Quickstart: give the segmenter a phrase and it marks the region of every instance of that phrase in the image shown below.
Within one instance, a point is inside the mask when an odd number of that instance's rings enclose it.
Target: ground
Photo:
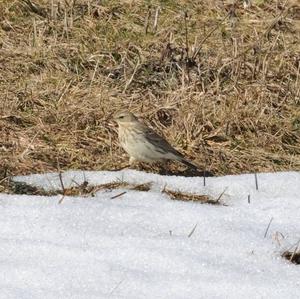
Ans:
[[[243,1],[178,1],[18,0],[2,0],[0,4],[0,224],[1,298],[266,298],[299,298],[299,255],[300,133],[300,8],[297,0],[277,1],[253,0],[251,7],[244,7]],[[128,158],[118,144],[116,126],[111,120],[114,113],[123,108],[130,109],[200,168],[217,176],[204,178],[200,175],[192,177],[177,163],[170,165],[172,176],[154,174],[159,169],[148,167],[147,172],[132,170],[115,171],[127,164]]]
[[[252,1],[252,6],[245,9],[241,0],[233,4],[222,1],[121,1],[57,1],[5,0],[0,2],[0,90],[1,98],[0,121],[0,181],[11,175],[72,169],[97,170],[115,169],[127,163],[128,158],[118,144],[115,126],[111,122],[111,115],[120,109],[127,108],[138,114],[145,122],[167,138],[172,145],[201,167],[218,175],[265,171],[296,170],[300,168],[300,145],[299,73],[300,51],[299,45],[300,9],[297,1]],[[173,168],[180,169],[176,163]]]

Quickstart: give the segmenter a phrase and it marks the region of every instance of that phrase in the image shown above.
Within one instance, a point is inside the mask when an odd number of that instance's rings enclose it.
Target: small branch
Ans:
[[[192,58],[195,59],[199,53],[202,47],[202,46],[205,42],[219,27],[230,15],[231,13],[230,11],[224,18],[220,20],[214,28],[204,37],[200,43],[198,48],[194,53]]]
[[[277,231],[275,234],[274,238],[275,240],[278,244],[278,246],[281,246],[280,238],[280,236],[282,240],[285,238],[283,234],[282,233]]]
[[[65,193],[65,188],[62,177],[62,173],[63,172],[59,171],[59,178],[61,186],[63,193],[64,195]]]
[[[33,137],[32,139],[24,151],[20,154],[20,158],[23,159],[25,158],[25,156],[29,151],[32,145],[39,133],[38,131]]]
[[[185,38],[186,50],[185,48],[186,52],[186,57],[188,60],[189,56],[189,51],[188,36],[187,18],[188,16],[186,11],[185,10],[184,17],[185,33]]]
[[[116,290],[118,289],[121,284],[125,281],[125,277],[124,279],[120,281],[120,282],[116,284],[117,285],[113,287],[113,288],[108,295],[108,297],[112,297],[111,296],[115,291]]]
[[[227,186],[219,196],[216,201],[217,202],[219,202],[221,198],[225,192],[228,188]]]
[[[273,217],[271,217],[271,218],[268,225],[264,235],[264,238],[266,238],[268,231],[273,220]]]
[[[299,240],[296,246],[294,251],[293,252],[293,253],[290,258],[290,261],[292,261],[294,257],[298,250],[300,244],[300,240]]]
[[[65,195],[62,195],[62,196],[58,202],[58,204],[61,204],[63,201],[65,197]]]
[[[197,222],[196,224],[188,235],[188,238],[190,238],[193,234],[195,231],[198,224]]]
[[[73,82],[74,82],[73,78],[69,83],[65,83],[57,99],[56,103],[60,103],[60,102],[64,96],[70,88]]]
[[[149,5],[148,8],[147,16],[145,22],[145,34],[148,34],[149,25],[149,21],[151,17],[151,5]]]
[[[37,28],[35,19],[33,19],[33,47],[36,47],[37,45]]]
[[[157,30],[158,25],[158,21],[160,9],[160,7],[157,7],[155,14],[155,17],[153,27],[153,31],[156,32]]]
[[[138,61],[132,74],[129,80],[127,81],[123,91],[124,94],[125,92],[129,86],[132,82],[136,72],[140,64],[139,58]]]
[[[58,203],[59,204],[61,204],[63,201],[65,197],[66,191],[66,190],[63,182],[62,173],[59,169],[59,178],[62,190],[62,196]]]
[[[114,199],[119,197],[127,193],[125,190],[124,192],[122,192],[116,195],[111,197],[110,199]]]
[[[201,145],[202,145],[204,157],[205,159],[205,164],[203,178],[203,185],[205,188],[206,184],[206,178],[207,172],[206,174],[207,166],[208,162],[206,149],[204,142],[202,141]]]
[[[255,178],[255,182],[256,190],[258,190],[258,178],[256,173],[254,174]]]
[[[89,87],[89,91],[90,89],[89,93],[90,95],[91,91],[92,84],[93,82],[95,77],[99,64],[99,59],[98,59],[95,66],[93,74],[91,80]]]

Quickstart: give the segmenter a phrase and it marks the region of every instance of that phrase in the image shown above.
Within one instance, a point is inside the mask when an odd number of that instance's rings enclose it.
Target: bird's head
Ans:
[[[124,123],[128,123],[137,121],[137,117],[132,113],[128,111],[122,111],[115,114],[114,119],[119,125]]]

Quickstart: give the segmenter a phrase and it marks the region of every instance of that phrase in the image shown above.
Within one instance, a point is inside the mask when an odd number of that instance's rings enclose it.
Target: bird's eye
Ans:
[[[123,116],[119,116],[119,119],[123,119],[125,117]]]

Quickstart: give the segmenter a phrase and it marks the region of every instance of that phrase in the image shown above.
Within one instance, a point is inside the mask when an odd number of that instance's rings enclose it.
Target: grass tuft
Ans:
[[[221,203],[220,200],[224,192],[216,199],[209,195],[203,195],[187,193],[179,191],[176,191],[168,189],[165,187],[162,191],[162,193],[164,193],[168,195],[171,199],[176,200],[189,201],[193,201],[205,204],[220,205],[227,205]]]
[[[240,0],[233,6],[214,1],[123,1],[101,1],[23,0],[18,1],[2,0],[0,4],[0,92],[1,96],[0,119],[0,182],[4,181],[6,176],[71,169],[92,170],[115,169],[126,163],[128,158],[118,145],[116,128],[110,124],[111,115],[117,110],[127,107],[165,136],[175,147],[205,170],[220,175],[248,172],[300,170],[300,8],[296,1],[257,1],[245,10]]]

